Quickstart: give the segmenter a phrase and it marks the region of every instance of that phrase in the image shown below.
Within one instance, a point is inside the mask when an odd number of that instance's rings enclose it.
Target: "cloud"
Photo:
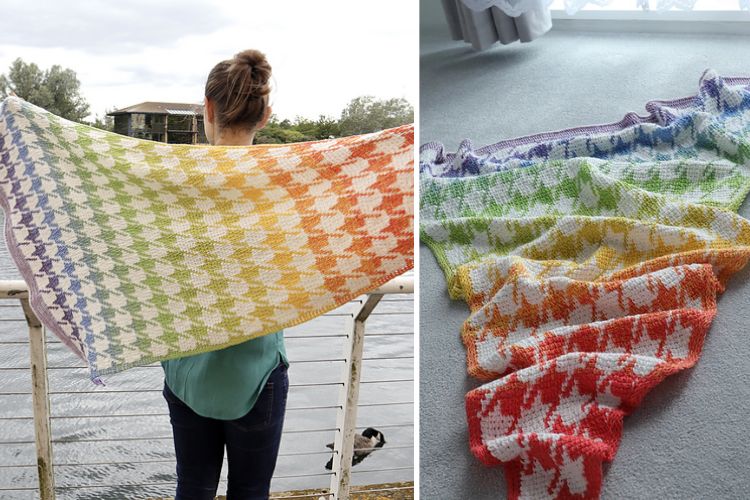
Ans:
[[[128,75],[126,80],[119,80],[118,84],[133,83],[131,84],[146,82],[154,86],[171,85],[189,86],[200,85],[205,78],[205,74],[209,70],[203,71],[188,71],[173,72],[165,69],[142,66],[131,64],[117,66],[118,71]]]
[[[272,101],[275,113],[282,118],[301,116],[312,118],[325,114],[337,117],[350,100],[361,95],[374,95],[379,98],[404,97],[415,104],[417,96],[418,64],[417,2],[398,0],[380,0],[376,2],[337,0],[314,2],[307,0],[266,0],[262,1],[192,0],[158,2],[141,0],[105,3],[89,0],[45,2],[46,7],[21,7],[3,10],[0,31],[0,74],[18,57],[46,68],[54,64],[73,69],[81,82],[81,92],[91,105],[92,113],[101,115],[105,109],[125,107],[145,101],[202,102],[206,76],[216,63],[244,49],[255,48],[265,52],[273,68],[274,82]]]
[[[132,52],[148,46],[169,46],[184,36],[200,33],[209,33],[221,28],[228,22],[224,12],[207,0],[134,0],[111,2],[92,0],[82,0],[74,2],[54,0],[16,1],[12,8],[2,8],[2,27],[0,31],[0,44],[73,49],[98,54]]]

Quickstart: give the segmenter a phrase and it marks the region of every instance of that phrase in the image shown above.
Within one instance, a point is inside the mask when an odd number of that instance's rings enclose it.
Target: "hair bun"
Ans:
[[[252,67],[262,65],[268,65],[265,55],[261,52],[257,50],[253,49],[248,49],[235,54],[234,58],[237,62],[246,64]]]
[[[251,49],[238,52],[232,59],[219,62],[210,72],[206,84],[205,96],[215,101],[217,121],[221,127],[242,126],[249,129],[263,119],[268,103],[271,87],[270,81],[272,69],[263,52],[256,50]]]
[[[234,73],[234,71],[246,71],[249,69],[255,87],[259,94],[264,95],[270,92],[270,87],[266,85],[270,78],[272,69],[263,52],[253,49],[249,49],[240,52],[235,55],[232,61],[232,66],[229,73]]]

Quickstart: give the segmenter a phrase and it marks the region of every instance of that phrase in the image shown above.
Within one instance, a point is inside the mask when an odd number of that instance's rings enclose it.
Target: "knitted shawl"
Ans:
[[[716,310],[716,297],[731,275],[743,267],[750,257],[750,223],[735,213],[750,189],[750,90],[750,79],[723,79],[709,71],[703,75],[697,97],[648,103],[646,118],[631,113],[618,123],[529,136],[474,150],[466,140],[456,154],[445,154],[440,144],[430,143],[421,147],[421,239],[432,249],[447,277],[451,297],[465,299],[472,310],[462,329],[469,374],[487,383],[467,393],[466,404],[471,451],[486,464],[504,464],[509,498],[597,498],[601,492],[601,461],[614,459],[621,433],[623,416],[633,410],[650,389],[668,375],[695,364]]]
[[[0,200],[5,213],[5,239],[11,254],[29,288],[31,305],[41,321],[89,364],[92,379],[137,365],[220,349],[309,320],[375,288],[413,267],[413,129],[411,125],[366,135],[287,145],[228,146],[174,145],[131,138],[70,122],[15,97],[0,103]]]

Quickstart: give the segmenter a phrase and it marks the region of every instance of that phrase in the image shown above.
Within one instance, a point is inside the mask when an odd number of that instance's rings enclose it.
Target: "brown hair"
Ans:
[[[264,54],[257,50],[246,50],[238,53],[231,59],[220,62],[212,69],[208,76],[205,89],[205,95],[214,102],[215,115],[214,120],[221,128],[241,127],[251,129],[263,119],[268,104],[271,87],[269,81],[272,69]]]

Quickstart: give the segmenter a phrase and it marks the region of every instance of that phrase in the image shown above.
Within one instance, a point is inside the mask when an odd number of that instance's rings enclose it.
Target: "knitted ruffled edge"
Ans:
[[[675,116],[666,108],[682,110],[690,109],[700,102],[701,93],[713,86],[718,78],[728,85],[750,87],[750,77],[720,77],[713,69],[706,69],[699,80],[699,92],[694,95],[668,100],[652,100],[645,103],[646,115],[640,115],[634,112],[628,112],[617,122],[581,126],[534,134],[503,140],[496,143],[475,148],[470,139],[463,139],[456,152],[447,152],[443,142],[433,141],[422,144],[419,149],[420,158],[419,165],[420,175],[432,177],[433,166],[440,166],[453,163],[456,157],[475,156],[484,156],[501,151],[502,149],[570,138],[583,134],[590,134],[618,132],[633,126],[646,123],[663,124],[669,123]]]

